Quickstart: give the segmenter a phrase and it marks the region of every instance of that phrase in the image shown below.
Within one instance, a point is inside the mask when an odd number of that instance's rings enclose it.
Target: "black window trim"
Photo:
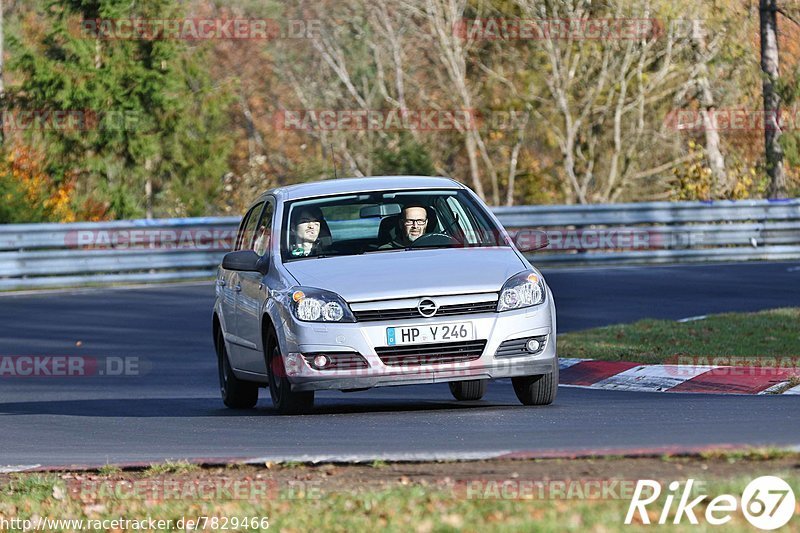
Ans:
[[[260,204],[261,210],[258,215],[259,221],[263,213],[264,206],[266,205],[266,200],[260,197],[246,212],[240,223],[239,229],[237,233],[237,238],[234,247],[234,251],[239,251],[245,249],[241,247],[245,228],[248,221],[249,223],[250,216]],[[252,241],[250,245],[252,247]]]
[[[268,205],[271,205],[273,209],[269,228],[272,235],[274,235],[275,225],[275,218],[277,207],[277,201],[275,197],[271,195],[267,195],[262,198],[263,204],[256,227],[258,228],[263,220]],[[270,238],[270,244],[265,253],[267,256],[272,246],[272,237]],[[251,250],[254,242],[250,244]]]

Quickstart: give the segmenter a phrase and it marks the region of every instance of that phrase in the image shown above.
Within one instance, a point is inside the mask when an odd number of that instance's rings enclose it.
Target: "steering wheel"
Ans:
[[[443,233],[427,233],[419,237],[411,243],[410,248],[413,248],[429,246],[439,246],[454,245],[458,244],[458,240],[451,236]]]

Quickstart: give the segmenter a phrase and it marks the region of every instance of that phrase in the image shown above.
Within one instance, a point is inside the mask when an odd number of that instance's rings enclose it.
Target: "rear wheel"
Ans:
[[[291,387],[286,374],[283,359],[281,355],[278,341],[274,331],[270,330],[267,339],[266,347],[269,388],[273,404],[280,414],[298,414],[312,410],[314,402],[314,391],[305,391],[301,392],[291,391]]]
[[[525,405],[549,405],[556,399],[559,375],[557,360],[555,368],[551,373],[542,375],[513,377],[512,382],[515,393],[520,402]]]
[[[256,384],[241,380],[236,377],[230,364],[222,333],[220,332],[217,337],[218,369],[221,395],[224,403],[227,407],[235,409],[247,409],[255,406],[258,399],[258,387]]]
[[[465,381],[449,382],[449,386],[451,393],[456,400],[464,401],[479,400],[486,394],[488,380],[469,380]]]

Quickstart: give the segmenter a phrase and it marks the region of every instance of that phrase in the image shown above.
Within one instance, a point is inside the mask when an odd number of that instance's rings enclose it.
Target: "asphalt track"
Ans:
[[[11,295],[0,296],[0,355],[71,355],[139,358],[139,375],[123,377],[98,376],[75,378],[0,378],[0,466],[135,463],[183,459],[217,462],[230,459],[277,460],[456,459],[511,455],[570,454],[607,449],[613,452],[753,445],[800,446],[800,397],[734,396],[620,392],[561,387],[555,405],[529,409],[518,404],[508,381],[493,382],[483,401],[463,403],[452,400],[446,385],[381,388],[358,393],[319,392],[315,414],[291,417],[276,416],[265,393],[254,410],[239,412],[224,409],[218,397],[215,360],[209,330],[214,288],[210,284]],[[555,295],[560,332],[649,317],[675,319],[726,311],[744,311],[800,305],[800,263],[752,263],[744,264],[544,270]]]

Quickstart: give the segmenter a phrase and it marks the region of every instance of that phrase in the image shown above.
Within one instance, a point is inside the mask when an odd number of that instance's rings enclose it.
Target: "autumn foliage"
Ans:
[[[758,5],[737,0],[687,1],[503,0],[495,3],[470,0],[348,0],[227,2],[151,0],[147,2],[31,0],[6,4],[5,104],[15,121],[6,121],[0,159],[0,223],[241,214],[256,193],[276,186],[346,176],[426,174],[451,176],[470,186],[491,205],[595,203],[762,198],[769,196],[763,128],[681,124],[669,118],[684,112],[697,117],[723,116],[738,109],[751,116],[763,110]],[[88,39],[76,29],[81,20],[270,20],[289,36],[266,39]],[[562,38],[508,39],[467,36],[454,30],[473,20],[604,20],[654,20],[659,31],[636,38]],[[412,128],[287,127],[279,120],[290,112],[398,114],[426,111],[469,112],[480,118],[472,128]],[[778,18],[782,111],[800,117],[800,24],[800,7],[783,1]],[[800,195],[800,118],[781,136],[789,196]],[[89,111],[92,127],[61,127],[49,120],[41,127],[19,127],[21,112]]]
[[[18,145],[8,148],[0,164],[0,194],[2,198],[0,205],[0,218],[5,222],[74,222],[77,218],[76,213],[72,206],[72,195],[75,185],[71,180],[57,183],[43,172],[42,155],[26,145]]]

